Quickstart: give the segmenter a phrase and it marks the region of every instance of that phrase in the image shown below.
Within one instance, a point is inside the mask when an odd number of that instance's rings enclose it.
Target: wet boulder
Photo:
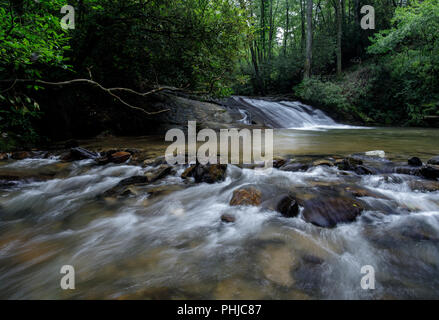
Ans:
[[[320,159],[322,160],[317,160],[312,163],[313,166],[327,166],[331,167],[335,165],[334,164],[332,161],[324,159]]]
[[[226,175],[227,165],[225,164],[209,164],[205,165],[197,164],[193,171],[193,175],[195,182],[200,183],[204,182],[207,183],[214,183],[219,182],[224,180]]]
[[[143,163],[144,166],[151,166],[155,167],[160,165],[168,163],[166,161],[166,160],[165,156],[160,156],[160,157],[149,159],[144,160]]]
[[[131,153],[122,151],[118,151],[116,152],[112,151],[110,152],[106,152],[108,153],[104,156],[96,159],[96,162],[101,165],[107,164],[110,163],[120,164],[126,162],[131,157]]]
[[[439,165],[439,156],[436,156],[434,157],[430,159],[429,159],[427,163],[433,165]]]
[[[435,180],[439,179],[439,166],[435,165],[429,165],[422,167],[419,171],[421,176],[422,176],[427,179],[434,180]]]
[[[402,166],[398,167],[395,167],[394,169],[394,173],[410,175],[420,175],[420,169],[412,166]]]
[[[273,168],[279,168],[286,164],[286,160],[282,158],[281,158],[278,157],[273,159]]]
[[[352,171],[359,165],[363,165],[363,161],[360,159],[349,157],[347,157],[347,158],[339,160],[336,161],[335,164],[338,168],[340,170],[348,171]]]
[[[221,217],[221,221],[227,223],[232,223],[236,221],[236,220],[235,216],[228,214],[222,214]]]
[[[17,160],[21,160],[32,157],[31,156],[31,153],[30,153],[26,151],[20,151],[16,152],[13,152],[11,156],[12,159]]]
[[[181,174],[181,178],[183,179],[186,179],[190,177],[193,177],[194,173],[195,165],[192,165],[190,166],[184,170],[185,171]]]
[[[439,183],[438,181],[424,180],[413,180],[408,182],[408,184],[411,190],[425,192],[432,192],[439,191]]]
[[[408,165],[410,166],[419,167],[423,165],[423,164],[420,158],[416,157],[412,157],[408,159]]]
[[[280,200],[277,205],[277,211],[280,212],[283,216],[288,217],[296,217],[299,213],[299,207],[298,203],[295,198],[290,195],[286,195],[288,196],[283,196]]]
[[[300,163],[291,163],[285,165],[280,168],[281,171],[298,172],[303,172],[308,170],[309,169],[309,165]]]
[[[362,204],[358,201],[345,197],[331,197],[327,198],[317,197],[308,200],[304,202],[304,207],[303,216],[306,221],[320,227],[331,228],[340,223],[345,223],[354,221],[361,213],[364,209]]]
[[[173,172],[173,170],[172,166],[166,164],[162,164],[157,168],[152,170],[145,173],[145,175],[150,183],[154,182],[165,177],[169,175]]]
[[[354,169],[353,171],[359,175],[369,175],[376,174],[377,172],[377,170],[373,168],[362,165],[357,165]]]
[[[381,199],[388,199],[388,198],[381,194],[377,192],[372,191],[368,189],[356,186],[348,186],[344,188],[345,191],[351,194],[356,197],[369,197]]]
[[[7,160],[9,157],[10,156],[6,153],[0,153],[0,161],[3,160]]]
[[[131,195],[132,191],[132,190],[129,189],[130,186],[146,184],[150,182],[146,176],[133,176],[128,178],[127,178],[120,181],[117,185],[112,188],[105,191],[102,195],[104,197],[110,197],[118,195],[125,195],[123,196]]]
[[[230,205],[233,206],[238,206],[242,205],[247,206],[259,206],[261,203],[262,194],[261,191],[253,187],[248,187],[246,188],[242,188],[234,190],[232,198],[230,201]]]
[[[88,159],[97,159],[101,156],[99,154],[80,147],[75,147],[77,148],[71,148],[70,151],[65,154],[61,156],[61,160],[71,162],[69,161],[74,161]]]
[[[149,199],[153,198],[166,196],[174,192],[179,191],[184,189],[184,186],[176,184],[162,184],[164,185],[154,186],[152,188],[148,188],[147,192],[150,196]]]

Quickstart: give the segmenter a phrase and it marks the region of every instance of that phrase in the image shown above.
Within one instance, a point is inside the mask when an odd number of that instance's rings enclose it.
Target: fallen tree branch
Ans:
[[[110,95],[124,105],[132,109],[140,111],[149,115],[153,115],[169,111],[169,109],[162,110],[153,112],[149,112],[140,107],[134,106],[130,104],[114,93],[116,91],[122,91],[131,93],[140,96],[144,97],[151,94],[164,90],[172,90],[172,87],[159,87],[150,91],[143,93],[138,92],[132,89],[119,87],[115,88],[106,88],[97,82],[89,79],[75,79],[66,81],[56,82],[51,82],[42,80],[20,79],[12,79],[10,80],[0,80],[0,82],[13,82],[11,88],[17,83],[33,83],[42,85],[55,86],[60,86],[76,84],[80,83],[89,84],[97,87],[103,91]]]

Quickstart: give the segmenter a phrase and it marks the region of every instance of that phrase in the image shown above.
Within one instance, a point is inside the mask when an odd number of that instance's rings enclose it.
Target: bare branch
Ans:
[[[114,91],[123,91],[138,95],[144,97],[162,90],[166,89],[173,90],[166,87],[162,87],[143,93],[138,92],[134,90],[127,88],[106,88],[97,82],[89,79],[75,79],[66,81],[56,82],[50,82],[41,80],[21,79],[15,79],[13,80],[1,80],[1,82],[13,82],[13,85],[8,89],[6,91],[11,89],[16,83],[33,83],[42,85],[57,86],[61,86],[75,84],[80,83],[89,84],[97,87],[103,91],[110,95],[124,105],[132,109],[138,110],[149,115],[153,115],[169,111],[169,109],[166,109],[154,112],[149,112],[139,107],[134,106],[128,103],[119,96],[114,93]]]

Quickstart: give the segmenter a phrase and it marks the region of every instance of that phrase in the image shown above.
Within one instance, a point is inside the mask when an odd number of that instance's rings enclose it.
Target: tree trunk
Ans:
[[[342,8],[341,1],[343,0],[335,0],[336,4],[336,12],[337,32],[337,47],[336,51],[337,61],[337,76],[340,76],[342,71],[342,52],[341,48],[342,34]]]
[[[303,53],[305,45],[305,21],[304,6],[303,1],[306,1],[304,0],[300,0],[301,14],[301,52]]]
[[[287,47],[287,43],[289,32],[289,0],[286,0],[286,24],[284,32],[284,56],[286,56]]]
[[[313,26],[312,26],[313,4],[313,0],[307,0],[306,15],[306,19],[307,23],[306,28],[306,56],[304,70],[304,78],[306,79],[310,77],[311,76],[312,56],[312,46],[313,34],[312,30]]]

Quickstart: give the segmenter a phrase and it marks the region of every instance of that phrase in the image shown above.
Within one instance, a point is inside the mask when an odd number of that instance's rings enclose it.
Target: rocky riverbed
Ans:
[[[2,298],[283,298],[287,299],[336,298],[437,298],[439,290],[438,276],[439,270],[439,157],[431,157],[424,162],[414,156],[405,161],[388,159],[384,152],[362,152],[345,155],[308,155],[275,157],[273,170],[269,173],[254,165],[191,165],[171,166],[149,148],[85,149],[70,143],[66,149],[54,151],[26,151],[0,155],[0,290]],[[76,267],[77,289],[71,292],[61,292],[59,288],[59,268],[67,263]],[[377,289],[372,291],[361,290],[362,265],[373,265],[376,271]]]

